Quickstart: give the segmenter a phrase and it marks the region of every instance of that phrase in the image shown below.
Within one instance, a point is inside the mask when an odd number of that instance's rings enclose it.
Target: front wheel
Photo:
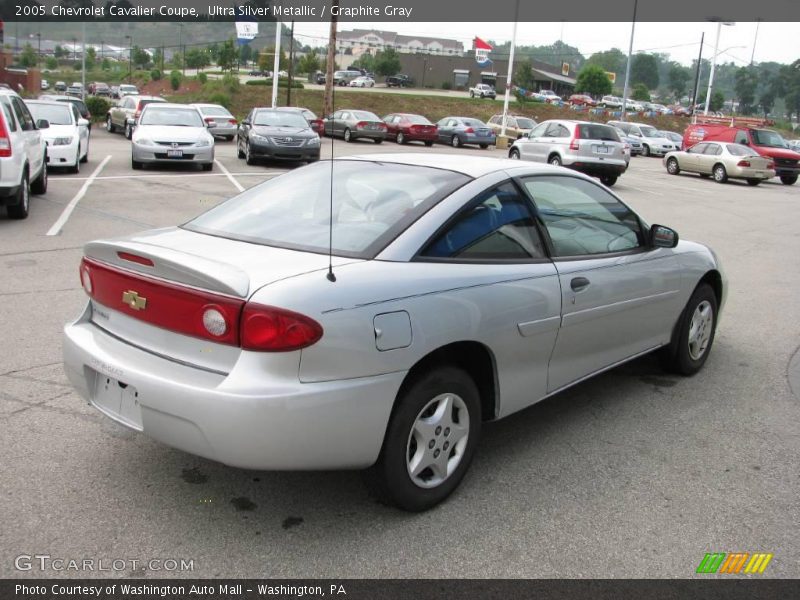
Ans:
[[[86,164],[84,163],[88,163],[89,155],[89,141],[87,138],[87,146],[85,155],[81,158],[80,162]]]
[[[798,179],[798,175],[788,175],[786,176],[781,176],[780,178],[781,182],[785,185],[792,185],[796,183]]]
[[[457,135],[453,135],[451,139],[451,143],[452,147],[456,148],[461,147],[462,143],[460,137]]]
[[[225,136],[224,139],[229,142],[233,140],[234,138],[233,134],[228,136]]]
[[[351,130],[347,127],[344,131],[343,138],[345,142],[349,143],[354,141],[352,137]]]
[[[519,160],[520,158],[520,154],[518,149],[514,148],[512,148],[509,152],[509,157],[510,159]]]
[[[30,185],[28,175],[26,171],[23,175],[21,183],[17,192],[17,201],[15,204],[7,206],[7,213],[9,218],[19,220],[27,218],[29,213],[30,195]]]
[[[488,148],[488,144],[479,144],[479,147],[484,150]]]
[[[650,149],[648,145],[647,144],[643,144],[642,155],[646,157],[649,157],[651,153],[650,154]]]
[[[405,144],[406,142],[405,136],[402,132],[398,132],[396,136],[396,142],[399,144]]]
[[[667,160],[666,166],[668,174],[674,175],[678,175],[680,172],[680,168],[677,159],[672,157]]]
[[[433,141],[426,141],[424,142],[426,147],[432,147],[433,145]]]
[[[562,166],[562,162],[559,156],[555,155],[550,158],[548,162],[552,165],[555,166]]]
[[[131,162],[131,166],[133,170],[141,170],[143,167],[143,163],[132,158]]]
[[[474,98],[475,96],[474,92],[470,92],[470,98]]]
[[[251,147],[249,141],[245,141],[245,161],[247,165],[254,165],[256,161],[254,156],[251,151]]]
[[[240,159],[244,159],[245,157],[245,153],[242,149],[240,140],[239,139],[237,135],[236,148],[237,146],[237,158]]]
[[[410,511],[423,511],[431,508],[449,496],[459,484],[466,472],[474,454],[481,428],[481,406],[477,387],[469,375],[461,369],[450,366],[440,366],[423,373],[402,389],[387,429],[380,458],[373,469],[379,493],[398,507]]]
[[[212,171],[213,169],[213,161],[212,163],[202,164],[202,170],[205,171]]]
[[[76,152],[75,163],[70,169],[71,172],[76,174],[80,173],[80,165],[82,161],[81,162],[80,155],[80,146]]]
[[[616,182],[619,176],[613,175],[604,175],[600,177],[601,183],[608,187],[612,187]]]
[[[714,180],[718,183],[726,183],[728,178],[727,173],[725,168],[723,164],[719,164],[714,167],[713,174]]]
[[[384,142],[383,138],[374,138],[374,140],[373,140],[375,144],[380,144]]]
[[[106,121],[106,126],[107,132],[112,133],[116,132],[115,131],[115,127],[113,124],[111,115],[108,115]]]
[[[662,358],[667,369],[684,375],[693,375],[701,369],[707,359],[714,341],[717,316],[717,299],[713,290],[707,283],[701,283],[695,290],[684,310],[677,325],[676,336],[670,345],[662,351]]]
[[[40,195],[47,193],[48,181],[48,169],[46,156],[43,160],[43,163],[41,172],[39,176],[31,185],[31,191],[33,194]]]

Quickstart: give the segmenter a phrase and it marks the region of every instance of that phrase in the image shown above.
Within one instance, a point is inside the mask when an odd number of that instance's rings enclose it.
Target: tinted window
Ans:
[[[545,136],[548,137],[555,137],[559,138],[564,137],[568,137],[570,136],[569,132],[566,127],[560,124],[551,124],[547,129]]]
[[[579,126],[579,139],[586,139],[612,141],[619,142],[619,138],[614,128],[606,125],[592,124],[587,124],[581,123]]]
[[[548,123],[542,123],[535,127],[530,133],[530,137],[543,137],[544,133],[548,126]]]
[[[480,128],[486,127],[486,124],[479,120],[475,119],[470,119],[462,119],[462,123],[467,127]]]
[[[215,235],[263,244],[324,253],[328,252],[331,194],[331,179],[333,175],[333,222],[332,245],[334,254],[370,258],[438,201],[469,180],[467,176],[439,169],[365,161],[343,161],[319,163],[295,170],[250,189],[188,223],[186,228]]]
[[[704,155],[718,155],[722,153],[721,147],[717,144],[707,144],[707,145],[704,151]]]
[[[380,121],[380,119],[373,113],[366,111],[353,111],[354,118],[361,120],[365,120]]]
[[[413,124],[432,124],[429,120],[423,116],[417,115],[408,115],[407,118],[408,121]]]
[[[226,109],[222,107],[201,107],[200,110],[204,115],[213,116],[223,116],[228,117],[232,116],[230,112]]]
[[[519,128],[526,129],[531,129],[536,126],[536,122],[530,119],[522,117],[517,117],[517,123]]]
[[[738,144],[747,144],[748,140],[746,132],[742,131],[737,131],[736,136],[735,134],[734,142]]]
[[[422,253],[423,257],[436,258],[502,260],[537,259],[545,257],[543,245],[527,202],[511,183],[505,183],[481,195],[434,239]]]
[[[552,242],[555,255],[562,257],[599,254],[632,250],[642,246],[643,240],[638,220],[631,210],[607,191],[592,182],[574,177],[533,177],[525,180],[525,187],[534,199],[537,214],[546,228]]]

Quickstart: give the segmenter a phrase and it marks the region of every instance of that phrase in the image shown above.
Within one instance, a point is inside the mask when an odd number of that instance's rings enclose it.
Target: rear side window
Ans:
[[[3,114],[7,129],[11,132],[17,132],[17,127],[16,122],[13,116],[11,107],[9,101],[5,96],[0,99],[0,106],[2,106]]]
[[[619,138],[614,128],[606,125],[592,124],[582,124],[579,125],[579,139],[602,140],[620,142]]]
[[[31,131],[35,129],[33,118],[24,103],[18,98],[12,98],[12,106],[23,131]]]
[[[708,144],[704,151],[704,155],[720,155],[722,152],[722,148],[717,144]]]

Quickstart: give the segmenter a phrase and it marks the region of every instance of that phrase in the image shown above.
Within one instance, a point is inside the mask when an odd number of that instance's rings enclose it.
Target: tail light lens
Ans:
[[[367,122],[365,121],[361,121],[356,124],[356,128],[358,129],[362,129],[366,127],[367,126]]]
[[[472,134],[475,132],[474,129],[475,128],[469,127],[464,130],[464,133],[471,134]]]
[[[737,166],[742,167],[750,167],[751,165],[751,163],[747,160],[740,160],[737,164]]]
[[[229,118],[228,120],[229,124],[237,125],[238,123],[238,121],[234,118]]]
[[[310,318],[295,312],[279,308],[252,303],[248,303],[244,308],[241,321],[241,347],[247,350],[280,352],[296,350],[307,347],[317,342],[323,336],[323,329],[317,322]]]
[[[576,125],[574,135],[569,147],[570,150],[579,150],[579,145],[580,129],[580,125]]]
[[[0,157],[12,157],[12,151],[11,140],[10,140],[4,117],[0,113]]]
[[[137,109],[134,114],[134,120],[137,122],[141,114],[141,110],[139,110]]]
[[[214,118],[210,117],[205,117],[204,120],[207,124],[208,123],[214,122]]]
[[[378,129],[379,129],[383,131],[388,131],[388,128],[386,124],[382,122],[381,122],[379,123],[378,124]]]

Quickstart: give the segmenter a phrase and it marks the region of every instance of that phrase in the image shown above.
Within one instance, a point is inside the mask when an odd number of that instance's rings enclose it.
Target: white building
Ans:
[[[455,40],[417,36],[403,35],[393,32],[374,30],[356,29],[349,31],[343,31],[338,34],[336,44],[337,52],[351,51],[354,56],[359,56],[367,52],[374,54],[376,51],[391,48],[400,53],[422,53],[449,56],[461,56],[464,52],[463,44]]]

